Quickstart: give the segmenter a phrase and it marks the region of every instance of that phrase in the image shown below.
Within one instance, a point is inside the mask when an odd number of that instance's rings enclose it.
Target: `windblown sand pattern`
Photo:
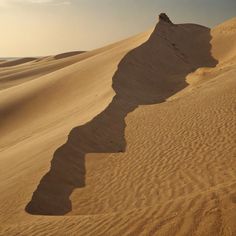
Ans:
[[[7,66],[6,61],[0,63],[0,190],[0,235],[161,235],[228,235],[236,235],[236,45],[236,19],[234,18],[212,29],[193,24],[175,24],[161,20],[154,29],[114,44],[89,52],[75,52],[31,60],[20,59]]]

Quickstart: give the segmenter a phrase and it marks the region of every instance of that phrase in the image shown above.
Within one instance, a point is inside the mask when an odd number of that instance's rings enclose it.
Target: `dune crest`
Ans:
[[[2,62],[0,65],[0,67],[8,67],[15,66],[26,63],[36,60],[38,58],[22,58],[18,59],[9,61]]]

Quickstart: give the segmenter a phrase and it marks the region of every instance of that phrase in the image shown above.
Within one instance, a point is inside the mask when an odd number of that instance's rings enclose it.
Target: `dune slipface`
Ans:
[[[0,164],[0,185],[3,193],[0,197],[1,223],[0,234],[7,235],[23,234],[28,235],[203,235],[235,235],[236,206],[235,202],[236,194],[235,143],[234,138],[236,134],[235,119],[236,29],[236,20],[232,19],[212,29],[194,24],[173,24],[166,14],[161,14],[159,22],[153,30],[91,52],[62,54],[61,58],[50,57],[6,70],[0,69],[0,83],[3,87],[0,93],[0,131],[2,135],[0,142],[1,153]],[[7,75],[13,82],[5,87]],[[23,80],[22,73],[28,73],[28,78]]]

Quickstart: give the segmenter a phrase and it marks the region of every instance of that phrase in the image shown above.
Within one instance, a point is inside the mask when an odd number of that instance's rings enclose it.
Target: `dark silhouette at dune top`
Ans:
[[[161,13],[159,16],[159,21],[163,20],[164,21],[168,23],[173,25],[173,23],[170,19],[165,13]]]

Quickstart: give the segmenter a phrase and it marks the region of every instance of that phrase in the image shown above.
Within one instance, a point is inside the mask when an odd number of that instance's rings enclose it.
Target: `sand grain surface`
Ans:
[[[234,18],[212,29],[193,24],[174,25],[160,21],[154,29],[106,47],[89,52],[79,53],[59,54],[60,58],[48,57],[21,64],[4,67],[0,66],[0,150],[0,235],[152,235],[236,235],[236,95],[236,19]]]

